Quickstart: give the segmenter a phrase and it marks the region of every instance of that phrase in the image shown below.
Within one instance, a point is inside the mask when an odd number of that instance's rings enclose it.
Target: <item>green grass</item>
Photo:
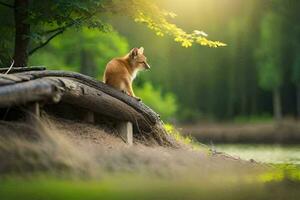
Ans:
[[[3,200],[61,200],[69,199],[76,200],[121,199],[125,200],[138,199],[164,199],[169,200],[196,199],[222,199],[226,200],[245,199],[269,199],[276,200],[282,199],[297,200],[300,194],[300,183],[299,168],[289,166],[294,178],[290,179],[286,172],[288,166],[283,166],[271,172],[263,173],[257,176],[251,177],[237,177],[225,176],[217,178],[213,176],[208,179],[200,180],[189,176],[173,178],[163,178],[143,176],[131,174],[117,174],[103,177],[99,180],[65,179],[49,176],[35,176],[24,178],[20,178],[12,176],[0,179],[0,195]]]
[[[209,152],[209,148],[208,148],[204,145],[199,142],[198,142],[195,140],[190,136],[185,136],[178,131],[172,124],[165,124],[165,130],[166,128],[168,134],[172,136],[176,141],[182,144],[186,145],[190,147],[194,150],[200,150],[204,152]]]
[[[296,164],[300,165],[300,145],[279,145],[259,144],[217,144],[216,147],[217,150],[222,152],[226,152],[228,154],[236,157],[240,157],[241,159],[248,160],[253,159],[259,162],[268,163],[272,163],[281,164],[285,163]]]

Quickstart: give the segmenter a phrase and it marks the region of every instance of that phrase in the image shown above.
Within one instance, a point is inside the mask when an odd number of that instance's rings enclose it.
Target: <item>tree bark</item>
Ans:
[[[282,119],[282,110],[281,103],[281,99],[280,95],[281,96],[279,87],[273,90],[273,112],[274,118],[276,122],[280,122]]]
[[[29,40],[30,29],[30,25],[26,20],[28,19],[29,11],[28,12],[29,6],[29,0],[15,0],[14,8],[15,26],[15,42],[14,55],[14,59],[15,63],[14,66],[21,67],[27,66],[28,60],[28,49],[30,38]]]
[[[74,72],[63,71],[59,70],[58,71],[52,70],[46,70],[44,71],[33,71],[25,72],[17,74],[19,76],[21,75],[30,77],[30,80],[43,78],[46,77],[61,77],[75,79],[82,83],[87,84],[85,85],[91,86],[107,94],[124,102],[132,107],[141,113],[146,117],[150,124],[154,124],[158,121],[160,121],[160,119],[159,115],[143,103],[141,101],[137,101],[136,99],[113,88],[107,85],[88,76]]]

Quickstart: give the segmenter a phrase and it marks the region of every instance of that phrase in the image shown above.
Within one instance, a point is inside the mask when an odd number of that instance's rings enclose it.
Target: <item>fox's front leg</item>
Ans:
[[[133,91],[132,84],[131,82],[127,80],[125,83],[125,85],[128,95],[133,97],[139,101],[142,100],[138,97],[136,97]]]

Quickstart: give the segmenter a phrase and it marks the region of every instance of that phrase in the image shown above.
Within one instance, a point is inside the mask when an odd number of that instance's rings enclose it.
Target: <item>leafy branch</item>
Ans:
[[[61,34],[65,31],[65,29],[61,29],[63,30],[60,30],[51,36],[44,42],[40,43],[40,45],[29,51],[28,55],[32,55],[34,52],[43,47],[47,45],[52,39]]]
[[[207,34],[202,31],[195,30],[191,33],[187,33],[182,29],[178,27],[174,24],[170,23],[166,20],[166,16],[167,17],[175,18],[173,17],[177,16],[173,13],[168,12],[164,12],[162,16],[157,16],[159,17],[154,18],[145,14],[141,11],[139,11],[137,15],[135,17],[135,22],[141,23],[147,25],[148,28],[155,31],[156,35],[160,36],[169,35],[173,37],[175,42],[179,42],[182,46],[187,48],[191,46],[192,46],[193,43],[197,43],[203,46],[216,47],[214,48],[226,46],[226,44],[219,41],[214,41],[207,39]]]
[[[73,20],[72,22],[64,26],[59,27],[51,30],[46,31],[40,34],[43,35],[47,35],[53,33],[45,42],[41,42],[39,46],[36,47],[29,51],[28,55],[32,55],[35,52],[41,48],[43,48],[45,46],[53,39],[57,36],[61,34],[67,29],[77,24],[79,24],[91,17],[90,15],[89,17]]]

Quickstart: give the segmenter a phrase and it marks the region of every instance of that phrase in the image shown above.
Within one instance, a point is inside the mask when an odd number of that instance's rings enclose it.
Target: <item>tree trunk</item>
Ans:
[[[298,84],[296,88],[297,92],[296,90],[297,96],[297,118],[300,119],[300,84]]]
[[[280,91],[279,87],[273,90],[273,112],[274,118],[276,122],[280,122],[282,119],[282,111],[281,102]]]
[[[247,98],[246,89],[242,88],[241,99],[241,114],[242,116],[246,116],[247,114]]]
[[[30,28],[30,24],[26,21],[28,18],[28,14],[29,0],[15,0],[14,6],[15,6],[14,12],[15,20],[15,40],[14,59],[15,63],[14,66],[21,67],[27,66],[28,60],[28,49],[30,38],[29,40]]]
[[[80,60],[81,64],[80,69],[80,73],[93,77],[96,77],[97,75],[97,69],[96,65],[93,60],[93,55],[92,57],[91,53],[86,50],[82,49],[80,53]]]

